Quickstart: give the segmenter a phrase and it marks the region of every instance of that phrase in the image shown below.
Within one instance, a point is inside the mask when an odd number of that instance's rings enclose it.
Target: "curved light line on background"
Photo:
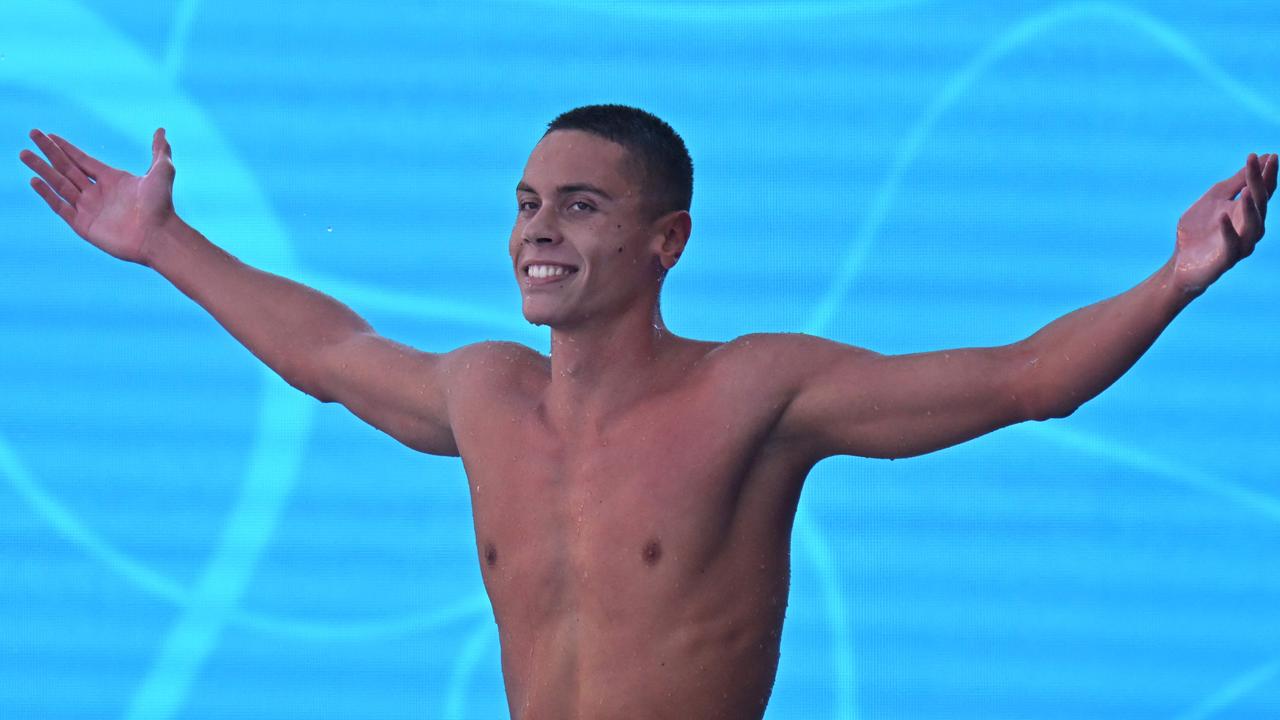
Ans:
[[[44,490],[21,463],[15,448],[0,437],[0,467],[21,498],[60,535],[136,587],[190,610],[200,596],[111,545]],[[279,636],[308,640],[361,640],[423,631],[490,609],[485,595],[477,594],[454,606],[385,619],[341,622],[303,620],[232,608],[226,619],[234,623]],[[433,319],[487,326],[528,335],[538,334],[534,327],[497,314],[447,299],[411,295],[315,275],[316,283],[350,294],[354,300],[375,309]],[[278,225],[262,203],[248,202],[269,219],[265,234],[256,236],[253,252],[276,264],[292,265],[292,258]],[[171,36],[168,69],[175,70],[181,58],[181,45],[198,6],[198,0],[184,0]],[[13,77],[0,78],[17,84],[23,74],[38,76],[31,61],[39,56],[0,33],[0,39],[13,54],[13,61],[0,68],[15,72]],[[59,27],[85,35],[96,32],[103,36],[112,34],[91,12],[84,11],[84,16]],[[280,402],[308,409],[307,413],[294,413],[291,420],[298,430],[298,423],[309,421],[311,403],[289,388]],[[126,57],[133,73],[151,76],[147,69],[138,70],[146,60],[131,48],[114,47],[103,51]],[[72,99],[120,130],[123,122],[112,113],[96,113],[97,106],[83,94]],[[232,173],[231,186],[251,189],[258,199],[263,195],[245,170]],[[19,29],[30,18],[16,17],[4,26]],[[169,115],[200,115],[192,106],[181,102],[183,111]],[[234,160],[235,154],[224,147],[214,157]],[[264,382],[280,384],[280,380],[268,371]],[[64,16],[77,11],[64,3],[60,10]],[[188,116],[183,125],[205,125],[200,117],[194,124]],[[104,37],[103,42],[128,43],[118,38]],[[255,462],[267,462],[260,451]],[[135,120],[126,132],[138,130]]]
[[[229,192],[241,211],[236,218],[253,217],[259,220],[252,242],[238,249],[253,265],[290,267],[294,261],[284,235],[256,180],[215,127],[194,103],[180,93],[151,58],[87,7],[67,0],[50,0],[40,3],[0,3],[0,44],[10,51],[10,61],[0,65],[0,83],[53,93],[127,137],[148,137],[160,117],[168,118],[191,138],[194,149],[212,151],[206,159],[216,169],[204,177],[217,186],[216,197],[225,204]],[[221,630],[244,591],[290,493],[313,412],[313,403],[264,370],[264,385],[255,436],[238,499],[190,599],[164,639],[161,649],[131,700],[127,716],[133,720],[166,720],[178,712],[200,667],[217,642]],[[78,53],[50,53],[32,28],[51,28],[62,37],[74,37]],[[154,581],[116,554],[100,555],[114,561],[106,567],[130,571],[122,577],[130,581]],[[232,238],[224,245],[236,249],[237,227],[216,217],[205,224],[217,235]],[[70,529],[68,512],[55,513],[60,531]],[[144,92],[156,101],[142,108],[133,99]],[[82,62],[84,57],[112,57],[113,63]],[[164,593],[173,588],[151,582],[146,587]],[[132,86],[134,93],[117,92],[121,83]],[[201,198],[199,184],[186,198]]]
[[[169,31],[162,63],[164,73],[170,82],[176,85],[181,68],[185,58],[187,46],[201,0],[180,0],[169,27]]]
[[[182,607],[194,602],[191,591],[124,552],[114,548],[55,499],[43,491],[5,437],[0,433],[0,471],[21,499],[58,534],[104,566],[138,588]],[[488,611],[490,607],[484,594],[476,594],[452,606],[419,614],[371,621],[321,622],[282,618],[240,609],[229,615],[230,623],[284,638],[313,641],[364,640],[402,635],[437,628],[460,619]]]
[[[1237,101],[1269,121],[1280,123],[1280,109],[1228,74],[1173,29],[1153,17],[1128,8],[1105,3],[1076,3],[1058,6],[1023,21],[1001,34],[949,80],[906,134],[887,176],[881,182],[875,199],[859,228],[855,241],[842,260],[833,281],[808,320],[805,333],[824,335],[855,278],[861,274],[876,236],[900,187],[908,165],[915,161],[925,141],[932,135],[935,124],[995,63],[1056,26],[1094,15],[1136,27],[1161,43],[1169,51]],[[1115,443],[1106,445],[1112,459],[1117,458],[1249,506],[1256,510],[1270,507],[1261,497],[1201,472],[1172,472],[1172,465],[1151,461],[1153,456]],[[842,646],[838,658],[849,657],[849,668],[837,667],[848,674],[848,687],[853,687],[852,648],[840,591],[833,569],[830,582],[836,587],[824,589],[823,596],[828,616],[836,621],[834,632]],[[806,538],[820,567],[833,566],[831,552],[814,523],[801,510],[796,517],[797,531]],[[1059,425],[1040,426],[1051,439],[1096,451],[1102,443],[1084,442],[1082,434],[1069,435]]]
[[[1029,423],[1021,427],[1038,434],[1045,440],[1081,453],[1108,460],[1151,475],[1158,476],[1196,490],[1227,500],[1244,509],[1280,523],[1280,500],[1245,488],[1183,463],[1175,463],[1136,447],[1066,425],[1048,425],[1037,423]]]
[[[189,594],[186,589],[105,542],[96,534],[86,527],[60,503],[43,491],[4,436],[0,434],[0,470],[18,495],[37,516],[49,524],[55,532],[76,545],[95,560],[130,583],[148,592],[179,604],[188,602]]]
[[[795,529],[802,549],[812,562],[819,581],[819,594],[832,637],[832,657],[837,685],[836,709],[834,717],[843,720],[856,720],[860,715],[857,698],[856,662],[847,610],[845,606],[846,596],[840,583],[832,551],[824,530],[812,520],[801,504],[794,519]]]
[[[264,366],[260,371],[267,376],[263,403],[259,406],[258,431],[252,444],[247,472],[240,492],[187,605],[161,645],[159,658],[131,701],[126,717],[135,720],[169,717],[181,708],[206,657],[210,654],[256,570],[296,481],[303,454],[301,444],[290,439],[309,435],[313,413],[308,406],[295,400],[297,392]]]
[[[882,206],[880,217],[874,217],[876,213],[872,213],[874,222],[863,223],[863,237],[861,241],[862,245],[854,247],[846,257],[846,261],[842,267],[842,272],[849,277],[842,286],[837,284],[838,293],[834,302],[838,305],[847,289],[848,284],[861,269],[867,247],[870,243],[875,230],[883,218],[883,211],[893,198],[901,179],[901,175],[906,165],[918,153],[919,145],[923,138],[916,138],[910,138],[915,141],[916,147],[908,147],[908,151],[899,157],[900,162],[895,166],[877,199],[877,203]],[[166,579],[157,575],[146,568],[134,563],[130,559],[100,543],[98,550],[91,550],[90,554],[105,562],[114,570],[121,573],[132,582],[149,591],[172,598],[175,591],[182,595],[182,591]],[[1251,98],[1257,106],[1269,111],[1274,115],[1274,111],[1258,96],[1250,91],[1241,84],[1228,77],[1216,66],[1204,59],[1198,52],[1186,45],[1193,53],[1203,61],[1203,67],[1196,67],[1203,73],[1209,75],[1215,72],[1220,76],[1219,80],[1225,79],[1227,89],[1230,93],[1232,87],[1243,94],[1246,99]],[[57,506],[42,505],[36,503],[32,505],[38,512],[43,509],[42,515],[48,520],[61,532],[65,535],[67,530],[78,523],[74,522],[74,518]],[[1075,5],[1071,8],[1078,12],[1084,10],[1091,12],[1096,12],[1100,10],[1117,12],[1120,16],[1129,17],[1127,16],[1145,17],[1131,11],[1115,8],[1111,6],[1096,4]],[[0,453],[0,460],[9,472],[11,484],[16,474],[12,472],[12,468],[17,466],[17,459],[10,448],[4,446],[5,453]],[[118,112],[110,112],[99,117],[110,117],[113,125],[117,127],[126,127],[133,128],[136,122],[125,122]],[[811,545],[819,560],[825,560],[830,565],[831,555],[825,544]],[[811,527],[805,527],[808,525],[807,518],[798,518],[799,528],[802,536],[816,536],[818,529]],[[170,55],[166,56],[166,67],[172,62],[175,68],[180,61],[181,57],[180,50],[175,56],[173,48],[170,48]],[[211,592],[217,591],[222,593],[221,597],[225,601],[233,594],[227,591],[235,589],[223,587],[219,590],[212,587]],[[44,5],[41,9],[47,11],[51,5],[66,10],[66,4],[55,0]],[[817,320],[811,319],[810,326],[817,322],[821,328],[830,320],[829,314],[826,318],[819,315]],[[7,23],[0,22],[0,28],[7,24],[12,28],[18,28],[23,27],[21,13],[19,13],[19,23]],[[407,306],[400,302],[403,296],[398,299],[390,300],[391,304],[396,305],[404,312]],[[1169,37],[1185,44],[1184,40],[1175,33],[1169,30]],[[28,489],[35,488],[28,473],[26,478]],[[242,571],[252,570],[252,568],[244,564],[235,567]],[[8,66],[10,70],[15,70],[20,63],[14,62]],[[247,530],[261,533],[264,528],[248,528]],[[22,495],[29,502],[33,502],[30,493]],[[6,40],[4,31],[0,29],[0,41]],[[9,56],[11,60],[20,57],[20,53],[14,53]],[[186,5],[194,9],[195,5],[194,0],[190,0]],[[1157,22],[1146,18],[1158,28],[1164,27]],[[926,118],[930,126],[936,118],[928,118],[926,112]],[[951,98],[944,103],[949,106],[955,98]],[[276,491],[284,492],[288,488],[275,488]],[[299,413],[292,416],[295,420],[302,417]],[[260,457],[262,452],[255,452],[254,457]],[[213,567],[218,564],[212,561],[209,567]],[[0,9],[0,16],[6,15],[4,11]],[[46,66],[43,70],[48,75],[49,70]],[[40,75],[32,73],[30,77],[38,77]],[[240,500],[244,501],[247,497],[243,494]],[[277,496],[274,501],[280,501],[282,497]],[[19,43],[9,43],[10,48]],[[161,714],[152,717],[163,717],[168,716]],[[0,79],[8,79],[4,75],[0,75]],[[916,129],[920,129],[923,125],[917,124]],[[192,652],[189,647],[183,652]],[[84,547],[89,548],[83,543],[77,543]],[[1194,59],[1190,61],[1195,68]],[[79,100],[84,96],[79,97],[72,100]],[[250,489],[246,487],[246,496]],[[205,621],[212,620],[206,616]],[[68,524],[68,520],[72,520],[72,524]],[[92,100],[86,102],[92,105]],[[977,69],[984,70],[985,66]],[[170,61],[169,58],[178,58]],[[940,114],[942,108],[937,110]],[[1025,24],[1019,27],[1025,28]],[[219,186],[225,186],[221,182]],[[305,415],[309,418],[309,412]],[[218,618],[212,618],[215,622]],[[252,469],[249,474],[252,475]],[[975,65],[971,64],[971,68]]]
[[[371,309],[421,320],[433,320],[462,325],[475,325],[526,337],[531,342],[546,342],[547,330],[516,319],[509,313],[500,313],[450,298],[416,294],[387,289],[369,284],[345,280],[331,275],[302,271],[293,275],[298,281],[330,294],[338,295],[363,309]]]
[[[1280,107],[1270,103],[1261,95],[1228,75],[1175,30],[1152,17],[1131,9],[1104,3],[1077,3],[1053,8],[1020,23],[993,41],[951,78],[912,127],[904,140],[887,176],[882,180],[874,202],[860,226],[853,244],[841,262],[835,279],[808,322],[806,332],[821,335],[835,316],[852,282],[861,274],[871,247],[891,205],[895,201],[908,165],[915,161],[923,144],[932,134],[937,121],[995,63],[1058,25],[1095,16],[1132,26],[1158,41],[1175,56],[1234,99],[1266,120],[1280,125]]]
[[[269,634],[314,642],[353,641],[363,642],[376,639],[387,639],[441,628],[457,621],[490,612],[492,606],[484,593],[474,593],[453,605],[418,613],[394,617],[382,620],[356,621],[310,621],[273,617],[245,611],[236,611],[230,619],[237,624]]]
[[[779,15],[783,14],[790,19],[817,18],[882,13],[930,4],[937,0],[866,0],[855,2],[837,0],[815,1],[756,0],[748,2],[714,2],[696,1],[675,3],[640,0],[611,0],[607,2],[582,2],[578,0],[535,0],[535,3],[565,11],[594,12],[601,14],[689,22],[703,21],[716,23],[777,21]]]
[[[467,702],[467,690],[472,675],[496,636],[492,618],[487,622],[481,623],[479,627],[475,628],[462,646],[453,665],[445,695],[444,717],[448,720],[471,720],[471,716],[466,714]]]
[[[1232,705],[1240,699],[1274,679],[1280,676],[1280,658],[1253,669],[1232,679],[1216,690],[1195,706],[1177,716],[1174,720],[1206,720]]]

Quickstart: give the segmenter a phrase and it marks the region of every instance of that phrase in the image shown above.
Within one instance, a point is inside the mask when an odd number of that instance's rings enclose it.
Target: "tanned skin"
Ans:
[[[422,352],[382,337],[347,307],[307,287],[243,265],[181,221],[172,205],[173,163],[163,130],[154,135],[152,167],[140,178],[104,165],[57,136],[30,134],[49,162],[27,150],[20,157],[37,175],[31,186],[81,237],[117,258],[152,267],[212,314],[233,335],[288,382],[321,401],[338,403],[406,445],[430,454],[461,456],[470,487],[480,567],[499,628],[503,671],[512,717],[521,720],[762,717],[774,682],[789,585],[789,535],[804,479],[816,462],[836,454],[896,459],[939,450],[1014,423],[1067,416],[1126,372],[1179,312],[1254,247],[1263,234],[1266,204],[1277,185],[1277,158],[1251,155],[1240,172],[1215,185],[1182,216],[1170,260],[1128,292],[1065,315],[1024,340],[1010,345],[892,356],[800,334],[754,334],[723,343],[685,339],[666,330],[657,306],[662,280],[683,251],[692,226],[687,211],[656,213],[626,148],[592,134],[558,129],[535,146],[517,189],[518,212],[508,245],[527,320],[551,327],[551,357],[511,343],[479,343],[441,354]],[[530,263],[572,267],[570,275],[541,279],[525,272]]]

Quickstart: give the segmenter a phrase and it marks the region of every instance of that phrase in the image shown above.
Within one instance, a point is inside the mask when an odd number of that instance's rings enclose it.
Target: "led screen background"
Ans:
[[[666,288],[663,313],[675,333],[716,340],[754,331],[807,331],[890,354],[1015,342],[1064,313],[1132,288],[1169,258],[1178,214],[1253,151],[1280,151],[1280,7],[1266,3],[586,3],[92,2],[0,1],[0,137],[10,159],[0,173],[0,718],[505,718],[496,628],[481,584],[464,476],[458,460],[420,455],[275,378],[197,306],[152,272],[110,259],[76,237],[31,192],[17,154],[33,126],[60,133],[111,164],[141,172],[154,127],[167,127],[177,168],[176,206],[187,220],[240,259],[338,296],[390,337],[430,351],[498,337],[547,348],[547,332],[523,324],[505,250],[521,167],[548,120],[567,108],[598,101],[637,104],[670,121],[689,143],[696,169],[693,240]],[[769,718],[1280,718],[1280,341],[1280,254],[1269,240],[1182,314],[1130,374],[1070,418],[1016,426],[952,449],[898,462],[841,457],[821,463],[807,483],[794,531],[792,597]]]

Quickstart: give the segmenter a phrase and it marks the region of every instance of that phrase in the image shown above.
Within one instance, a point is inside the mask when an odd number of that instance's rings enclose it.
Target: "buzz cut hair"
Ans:
[[[684,141],[670,125],[656,116],[642,109],[618,104],[597,104],[579,107],[563,113],[550,122],[544,136],[558,130],[578,130],[598,136],[623,146],[629,153],[641,172],[646,196],[655,216],[678,210],[690,211],[693,182],[693,165]]]

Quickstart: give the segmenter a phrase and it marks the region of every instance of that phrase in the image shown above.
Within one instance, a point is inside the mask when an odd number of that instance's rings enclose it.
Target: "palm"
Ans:
[[[153,160],[148,172],[142,176],[136,176],[101,163],[63,139],[33,131],[32,138],[49,159],[49,164],[29,150],[21,154],[22,160],[40,176],[31,182],[34,188],[77,234],[113,256],[139,263],[143,262],[143,246],[149,233],[160,226],[173,214],[172,189],[174,173],[169,147],[161,131],[157,131],[153,143]]]
[[[1241,170],[1231,177],[1216,184],[1183,214],[1178,223],[1174,263],[1176,281],[1185,292],[1198,295],[1237,262],[1250,254],[1263,234],[1267,203],[1276,186],[1277,158],[1270,154],[1264,161],[1252,155]]]
[[[171,208],[171,185],[160,178],[155,170],[141,177],[122,172],[116,177],[102,178],[84,192],[76,206],[71,226],[77,233],[95,245],[118,257],[140,252],[138,245],[145,236],[145,229],[161,221],[166,210]]]

